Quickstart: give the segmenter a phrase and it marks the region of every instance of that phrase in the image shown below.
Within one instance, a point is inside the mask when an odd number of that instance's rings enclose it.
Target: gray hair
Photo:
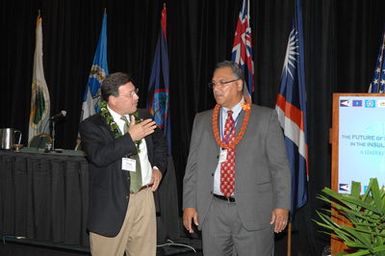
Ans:
[[[245,84],[244,74],[242,69],[241,69],[239,65],[231,61],[226,60],[218,63],[217,64],[215,69],[216,69],[228,67],[232,70],[232,72],[235,77],[235,79],[241,79],[244,83]]]

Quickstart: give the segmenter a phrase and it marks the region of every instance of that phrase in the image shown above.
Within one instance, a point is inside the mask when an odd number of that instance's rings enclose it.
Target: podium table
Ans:
[[[2,237],[10,237],[14,239],[19,236],[26,240],[38,242],[56,246],[67,246],[80,249],[88,249],[89,243],[86,227],[89,195],[88,180],[88,163],[82,151],[64,150],[46,153],[42,150],[38,150],[30,148],[24,148],[19,152],[0,150],[0,233]],[[168,238],[178,238],[180,229],[179,224],[178,204],[175,173],[172,157],[169,157],[167,171],[155,195],[155,199],[157,211],[158,243],[162,243]]]
[[[88,236],[86,230],[86,225],[88,206],[88,165],[84,155],[80,152],[68,150],[64,150],[59,153],[54,152],[46,153],[26,148],[19,152],[0,150],[0,232],[1,236],[21,237],[37,241],[85,247],[89,246]]]

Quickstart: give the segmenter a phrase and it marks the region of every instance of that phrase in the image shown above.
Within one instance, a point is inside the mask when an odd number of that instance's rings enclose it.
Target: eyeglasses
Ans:
[[[211,89],[215,89],[213,88],[220,86],[218,87],[223,88],[227,86],[231,83],[236,81],[240,79],[241,78],[238,78],[233,80],[227,81],[222,81],[224,80],[217,81],[219,82],[213,81],[208,83],[208,87]]]
[[[129,98],[133,98],[135,94],[137,96],[138,96],[139,90],[139,88],[134,88],[136,89],[127,94],[122,95],[120,96],[125,96]]]

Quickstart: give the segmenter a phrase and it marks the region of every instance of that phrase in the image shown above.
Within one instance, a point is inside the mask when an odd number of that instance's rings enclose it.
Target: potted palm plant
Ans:
[[[338,193],[329,188],[324,188],[321,195],[317,197],[323,201],[331,204],[333,210],[325,209],[321,211],[316,211],[321,220],[315,222],[320,226],[324,228],[345,244],[348,249],[337,255],[349,255],[353,256],[366,255],[385,255],[385,192],[384,188],[380,188],[376,178],[371,178],[368,187],[364,194],[361,194],[361,184],[358,182],[352,182],[351,194],[344,194]],[[347,222],[341,224],[341,216],[347,219]]]

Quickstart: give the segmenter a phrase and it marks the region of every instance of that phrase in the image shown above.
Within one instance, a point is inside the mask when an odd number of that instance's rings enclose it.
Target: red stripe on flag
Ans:
[[[164,5],[162,10],[161,13],[161,29],[164,36],[166,37],[167,31],[167,13],[166,6]]]
[[[277,97],[277,101],[276,105],[278,105],[279,109],[280,107],[285,114],[286,118],[287,117],[298,125],[298,126],[303,132],[304,128],[303,117],[303,113],[300,109],[286,101],[286,99],[280,94],[279,93]]]

